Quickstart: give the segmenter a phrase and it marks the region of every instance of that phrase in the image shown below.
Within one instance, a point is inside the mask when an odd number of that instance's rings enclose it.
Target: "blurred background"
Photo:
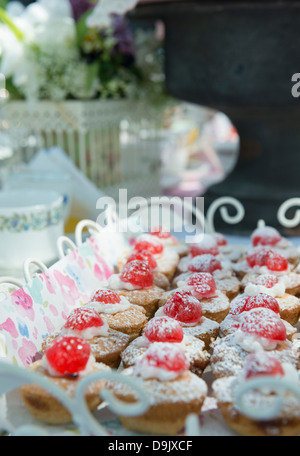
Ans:
[[[293,1],[293,8],[268,1],[268,12],[274,32],[269,40],[265,39],[266,29],[261,8],[243,6],[236,2],[230,7],[200,9],[202,1],[127,1],[65,0],[10,1],[0,0],[0,182],[1,194],[0,221],[1,237],[6,245],[14,241],[4,235],[52,226],[51,210],[47,206],[45,215],[33,215],[37,205],[49,204],[28,200],[18,207],[11,194],[53,192],[62,197],[63,233],[72,236],[78,220],[97,218],[96,200],[103,195],[111,196],[118,202],[119,189],[127,188],[129,198],[136,196],[204,196],[207,206],[219,196],[233,196],[245,203],[247,216],[238,227],[227,227],[230,233],[247,234],[253,230],[258,219],[265,218],[268,224],[276,225],[276,212],[282,202],[298,194],[299,128],[299,110],[290,93],[289,78],[293,70],[295,47],[288,47],[289,40],[299,29],[294,12],[300,5]],[[281,69],[270,85],[270,59]],[[249,25],[252,31],[251,39],[239,40],[240,31]],[[260,49],[253,47],[256,42],[264,43]],[[224,37],[224,46],[219,46],[220,36]]]
[[[57,235],[64,234],[73,237],[76,224],[83,219],[96,220],[99,214],[96,203],[101,196],[110,196],[118,203],[120,189],[126,189],[128,199],[137,196],[148,198],[153,196],[204,197],[205,213],[218,198],[228,196],[243,203],[245,214],[238,224],[229,224],[222,219],[222,210],[216,214],[216,229],[227,234],[248,236],[260,220],[279,229],[284,229],[277,213],[286,201],[290,202],[283,211],[287,219],[284,228],[285,235],[298,235],[297,214],[299,183],[300,110],[298,99],[292,96],[292,75],[297,71],[300,18],[300,2],[225,2],[194,0],[60,0],[13,1],[0,0],[0,258],[0,270],[14,269],[35,246],[46,246],[42,260],[54,261],[49,252],[56,249]],[[12,260],[10,246],[17,246],[24,253]],[[228,214],[234,219],[236,207],[228,205]],[[21,247],[27,244],[28,253]]]
[[[0,32],[2,86],[1,93],[1,188],[24,186],[65,188],[64,199],[72,199],[65,230],[71,233],[77,220],[86,217],[95,218],[95,194],[98,190],[117,198],[119,188],[128,188],[129,196],[153,196],[158,194],[199,196],[203,194],[208,186],[223,179],[234,167],[238,151],[238,135],[232,124],[224,114],[190,103],[186,103],[169,95],[165,88],[164,59],[164,23],[158,20],[150,21],[146,25],[113,13],[109,27],[89,28],[86,24],[86,18],[96,2],[83,0],[23,2],[1,2],[10,22],[2,20]],[[76,175],[76,184],[72,186],[66,174]]]

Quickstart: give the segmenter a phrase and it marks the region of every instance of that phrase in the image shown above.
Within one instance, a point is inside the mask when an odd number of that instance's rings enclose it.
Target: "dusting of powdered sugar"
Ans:
[[[200,302],[202,307],[203,313],[207,312],[212,313],[217,313],[223,311],[229,310],[230,306],[230,302],[228,298],[225,294],[225,293],[217,289],[216,296],[209,298],[202,298]]]
[[[245,350],[236,342],[235,333],[233,333],[226,336],[218,338],[212,345],[211,365],[213,373],[217,378],[234,375],[237,375],[244,364],[246,358],[249,354],[249,352]],[[268,352],[275,357],[281,362],[289,362],[297,368],[299,368],[299,360],[296,354],[292,350],[293,346],[292,342],[286,340],[279,343],[275,349]]]
[[[120,302],[118,303],[108,303],[96,301],[90,301],[86,306],[94,309],[99,313],[108,314],[114,314],[128,310],[132,305],[124,296],[120,296]]]
[[[204,400],[207,394],[208,388],[205,381],[194,374],[188,371],[186,373],[175,380],[169,381],[160,381],[156,379],[152,379],[144,380],[140,377],[134,375],[134,367],[131,367],[122,371],[122,375],[134,376],[135,380],[144,388],[152,406],[156,405],[178,403],[190,403],[194,401]],[[123,384],[114,383],[111,387],[117,396],[135,395],[130,389]]]
[[[243,413],[244,404],[249,410],[249,407],[256,410],[270,410],[274,408],[274,399],[276,402],[276,393],[272,392],[272,387],[268,388],[264,387],[249,390],[243,397],[243,405],[240,409],[239,403],[235,402],[236,392],[238,388],[245,385],[245,379],[243,369],[237,375],[220,378],[214,381],[212,385],[213,394],[216,398],[218,403],[223,403],[230,404],[232,417],[237,412]],[[300,399],[288,390],[288,385],[292,384],[299,388],[299,375],[294,366],[288,363],[281,363],[285,373],[282,378],[281,399],[280,406],[277,410],[273,419],[286,419],[287,421],[291,419],[299,419],[300,415]],[[270,428],[266,427],[266,432],[272,434],[279,433],[279,428],[276,432],[276,426]],[[271,380],[275,376],[270,376]],[[260,420],[258,415],[257,420]]]

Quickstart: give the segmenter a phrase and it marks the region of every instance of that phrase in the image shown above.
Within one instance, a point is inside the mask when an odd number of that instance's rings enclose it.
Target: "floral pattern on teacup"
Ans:
[[[63,208],[64,207],[60,206],[48,211],[42,211],[34,213],[28,214],[22,214],[14,213],[8,217],[4,216],[0,216],[0,231],[21,232],[30,230],[39,231],[49,226],[54,226],[59,224],[63,219]]]

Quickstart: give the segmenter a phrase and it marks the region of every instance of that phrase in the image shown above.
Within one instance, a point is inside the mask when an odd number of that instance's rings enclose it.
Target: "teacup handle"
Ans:
[[[6,284],[16,286],[20,288],[22,288],[24,285],[21,281],[12,277],[4,276],[2,277],[0,277],[0,284]]]
[[[66,245],[68,246],[70,250],[76,250],[77,248],[77,247],[73,241],[67,237],[66,236],[62,236],[58,238],[57,243],[57,247],[60,259],[64,258],[66,255],[64,247]]]
[[[20,281],[19,280],[12,277],[11,277],[4,276],[0,278],[0,284],[5,284],[15,286],[19,289],[23,288],[24,284]],[[0,302],[1,302],[9,297],[9,291],[7,290],[1,290],[0,293]]]
[[[32,258],[28,258],[24,263],[23,266],[23,270],[24,276],[26,283],[30,283],[33,279],[34,277],[31,272],[30,270],[30,266],[33,264],[37,266],[42,272],[47,272],[48,268],[40,261],[36,259]]]
[[[90,233],[95,232],[100,233],[102,229],[100,225],[97,223],[91,220],[81,220],[77,225],[75,231],[75,242],[78,248],[79,247],[83,244],[82,236],[82,232],[86,227]]]

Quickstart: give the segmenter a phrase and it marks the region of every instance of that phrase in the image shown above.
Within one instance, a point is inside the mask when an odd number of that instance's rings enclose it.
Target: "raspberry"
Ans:
[[[278,283],[278,279],[275,275],[269,274],[265,274],[260,276],[255,280],[255,285],[259,285],[263,286],[268,289],[273,287]]]
[[[213,235],[217,242],[218,246],[224,246],[228,245],[228,242],[224,235],[220,233],[214,233]]]
[[[190,253],[192,257],[205,254],[210,254],[215,256],[219,254],[219,250],[217,242],[215,238],[211,235],[205,235],[200,243],[192,244],[190,247]]]
[[[252,233],[251,237],[252,245],[255,246],[261,245],[264,246],[275,246],[282,238],[280,234],[275,228],[267,226],[263,226],[265,227],[258,228]]]
[[[259,248],[255,248],[254,251],[247,255],[246,259],[250,267],[259,266],[266,266],[269,270],[278,272],[288,270],[288,262],[286,258],[282,255],[275,252],[271,249],[267,247],[261,247]]]
[[[156,227],[152,229],[151,229],[149,233],[150,234],[157,237],[161,239],[168,239],[172,237],[170,232],[165,229],[162,227]]]
[[[141,251],[146,250],[153,254],[153,255],[157,254],[161,254],[163,251],[164,247],[162,243],[159,239],[154,236],[148,235],[142,235],[138,237],[134,246],[134,250],[137,251]]]
[[[74,309],[67,319],[64,328],[67,329],[82,331],[89,328],[96,327],[100,327],[104,325],[104,322],[97,311],[90,308],[82,307],[80,308]]]
[[[238,315],[244,312],[249,311],[255,308],[265,308],[269,309],[278,314],[279,314],[280,310],[278,302],[275,298],[263,293],[260,293],[254,296],[240,295],[233,299],[231,303],[229,314],[232,315]]]
[[[153,286],[153,275],[150,265],[145,261],[138,260],[134,260],[124,266],[120,275],[120,279],[124,282],[129,283],[140,288],[145,288]]]
[[[142,250],[132,254],[127,260],[127,263],[129,263],[134,260],[140,260],[148,262],[148,263],[152,270],[156,269],[157,265],[157,263],[152,253],[146,250]]]
[[[84,370],[88,362],[90,355],[90,344],[83,338],[66,336],[67,337],[58,337],[45,352],[45,356],[51,368],[61,375],[75,375]]]
[[[156,342],[161,342],[178,343],[182,342],[184,336],[182,328],[180,322],[173,319],[169,317],[155,317],[147,323],[144,333],[145,336],[151,343]]]
[[[215,271],[217,270],[221,270],[222,268],[220,261],[214,256],[210,254],[202,254],[204,255],[199,255],[192,258],[188,267],[188,270],[192,272],[206,272],[211,274]]]
[[[190,255],[193,257],[205,254],[210,254],[216,256],[220,253],[219,252],[218,246],[209,248],[205,248],[198,245],[191,245],[190,248]]]
[[[278,314],[280,313],[280,308],[277,300],[271,296],[264,293],[259,293],[258,295],[249,297],[249,298],[245,304],[243,311],[247,311],[251,310],[255,308],[261,308],[261,307],[269,309]]]
[[[266,266],[269,270],[274,271],[280,272],[288,269],[288,262],[286,258],[284,256],[272,251],[270,251],[267,256],[266,262]]]
[[[271,341],[282,341],[286,340],[286,328],[284,324],[277,314],[271,310],[266,308],[256,308],[243,313],[241,317],[242,317],[240,328],[245,333],[265,338]]]
[[[94,295],[91,300],[93,302],[98,302],[108,304],[117,304],[121,302],[121,299],[119,295],[115,291],[107,289],[99,289]]]
[[[264,376],[268,375],[275,376],[284,376],[284,371],[282,366],[280,362],[277,358],[271,356],[265,352],[261,352],[259,353],[255,353],[248,355],[245,361],[244,369],[245,377],[248,379],[259,376]]]
[[[231,301],[229,314],[232,315],[237,315],[241,314],[244,310],[246,303],[249,301],[250,297],[250,296],[245,295],[241,294],[243,295],[239,295]]]
[[[270,250],[268,247],[260,247],[253,249],[253,251],[247,255],[246,259],[250,267],[259,266],[264,266],[266,263],[267,256]]]
[[[193,290],[197,298],[201,299],[202,298],[208,298],[216,295],[216,285],[215,281],[213,277],[210,273],[194,273],[189,277],[187,281],[187,285],[193,287]]]
[[[201,320],[202,316],[202,308],[200,303],[190,292],[182,291],[178,291],[170,298],[164,306],[163,309],[165,315],[175,319],[183,324],[197,324]]]
[[[140,360],[138,364],[139,370],[143,370],[147,367],[162,369],[170,372],[179,373],[189,369],[189,362],[185,354],[182,349],[178,346],[174,344],[170,343],[154,342],[147,350],[143,356]]]

